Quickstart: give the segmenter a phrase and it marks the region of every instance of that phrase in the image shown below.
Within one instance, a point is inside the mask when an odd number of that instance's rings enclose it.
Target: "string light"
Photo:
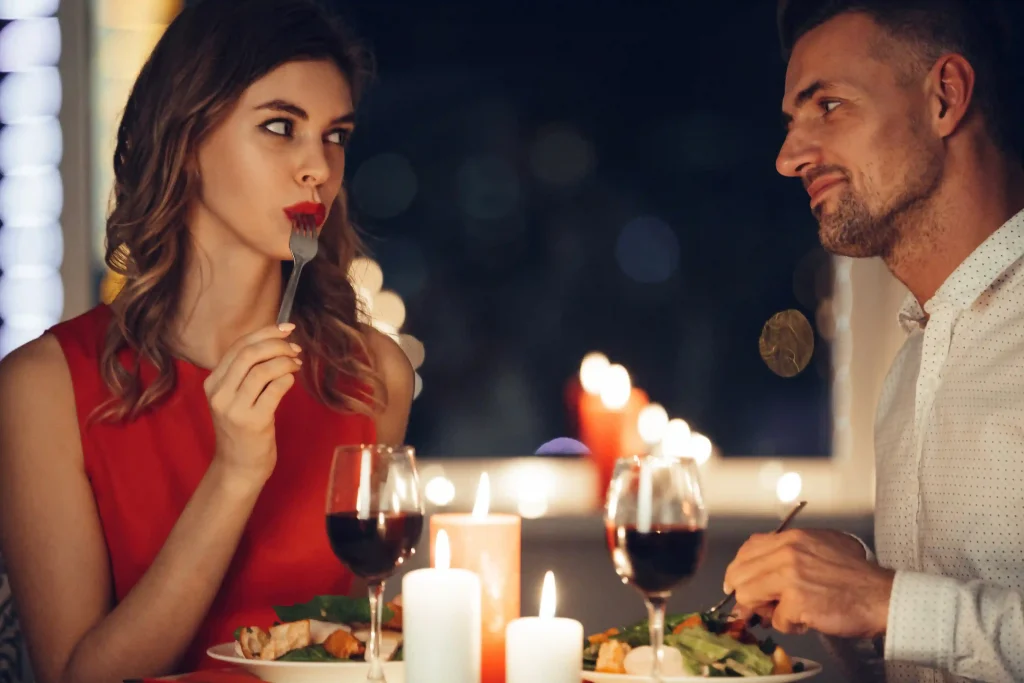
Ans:
[[[59,120],[62,90],[58,66],[61,49],[60,27],[57,18],[58,0],[6,0],[0,3],[0,18],[10,21],[0,32],[0,71],[6,75],[0,87],[0,195],[0,310],[0,357],[37,337],[62,318],[64,302],[64,292],[60,269],[63,258],[63,238],[60,221],[63,203],[63,184],[59,168],[63,152],[63,135]]]

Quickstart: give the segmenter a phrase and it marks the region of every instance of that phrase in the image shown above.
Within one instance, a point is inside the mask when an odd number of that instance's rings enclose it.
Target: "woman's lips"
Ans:
[[[316,202],[302,202],[285,208],[284,212],[290,221],[294,221],[296,216],[301,215],[307,215],[313,217],[317,226],[321,226],[324,222],[326,217],[326,208],[322,203]]]

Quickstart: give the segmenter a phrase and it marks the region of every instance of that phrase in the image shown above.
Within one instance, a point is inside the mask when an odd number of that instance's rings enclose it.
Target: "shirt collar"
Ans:
[[[927,315],[913,294],[908,294],[904,300],[898,312],[898,320],[900,325],[904,332],[909,333],[918,328],[922,327],[927,317]]]
[[[1024,209],[1012,217],[975,249],[956,269],[940,287],[934,296],[922,307],[912,294],[905,299],[897,317],[902,328],[908,332],[917,327],[921,327],[928,316],[942,309],[965,310],[971,307],[985,291],[989,290],[1006,270],[1024,255]]]

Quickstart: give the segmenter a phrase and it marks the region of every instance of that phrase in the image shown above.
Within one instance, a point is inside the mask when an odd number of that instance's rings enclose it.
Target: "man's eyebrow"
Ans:
[[[794,108],[799,109],[805,105],[820,91],[833,87],[834,83],[820,79],[813,82],[809,85],[798,92],[794,98]],[[783,127],[788,129],[793,120],[793,115],[783,112],[781,116]]]
[[[296,104],[280,99],[276,99],[262,104],[254,108],[257,110],[267,110],[288,113],[302,120],[309,120],[309,116],[307,112]],[[354,122],[355,118],[354,112],[350,112],[335,118],[331,121],[332,125],[337,124]]]

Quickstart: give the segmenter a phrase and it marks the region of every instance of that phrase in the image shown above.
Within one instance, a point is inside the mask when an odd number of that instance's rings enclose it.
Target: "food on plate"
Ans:
[[[663,675],[678,676],[728,677],[764,676],[797,673],[803,670],[802,662],[794,663],[786,652],[768,637],[761,641],[742,620],[710,617],[700,612],[666,616],[662,671]],[[583,667],[587,671],[645,676],[650,672],[654,655],[649,639],[648,620],[643,620],[622,629],[614,628],[588,637],[584,650]]]
[[[235,651],[239,657],[269,661],[364,661],[366,644],[369,639],[369,599],[355,599],[342,596],[318,596],[307,603],[274,608],[279,621],[265,630],[258,626],[244,626],[235,631]],[[385,661],[400,661],[402,654],[402,609],[400,595],[382,609],[381,659]]]

